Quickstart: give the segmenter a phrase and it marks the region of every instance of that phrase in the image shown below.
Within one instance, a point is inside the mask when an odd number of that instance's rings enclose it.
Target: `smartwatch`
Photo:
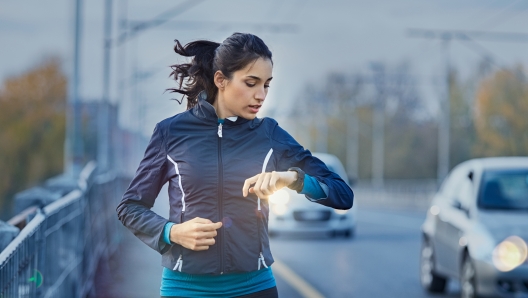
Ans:
[[[293,171],[297,172],[297,179],[289,185],[288,184],[288,188],[289,188],[296,191],[298,193],[300,193],[302,190],[304,186],[304,181],[305,175],[304,171],[297,167],[291,167],[287,170],[289,171]]]

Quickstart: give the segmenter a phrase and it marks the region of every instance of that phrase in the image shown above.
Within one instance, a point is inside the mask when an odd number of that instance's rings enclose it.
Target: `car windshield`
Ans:
[[[480,188],[478,202],[479,207],[485,209],[524,209],[528,210],[528,169],[526,170],[512,170],[490,171],[484,172]]]

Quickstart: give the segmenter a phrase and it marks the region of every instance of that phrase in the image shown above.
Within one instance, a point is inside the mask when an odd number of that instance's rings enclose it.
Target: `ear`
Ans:
[[[225,86],[227,83],[227,79],[220,70],[219,70],[215,72],[214,77],[214,82],[218,89],[220,90],[224,90]]]

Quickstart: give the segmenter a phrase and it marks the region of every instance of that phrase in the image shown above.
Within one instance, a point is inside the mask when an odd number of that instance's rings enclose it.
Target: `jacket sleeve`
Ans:
[[[341,179],[338,175],[328,169],[326,165],[320,160],[312,155],[310,151],[305,149],[289,134],[276,124],[272,129],[271,136],[273,149],[276,148],[279,154],[278,167],[278,171],[285,171],[291,167],[297,167],[301,169],[306,173],[328,187],[327,197],[322,199],[316,200],[314,202],[337,209],[350,209],[353,205],[354,194],[352,190],[345,181]]]
[[[151,210],[151,209],[162,187],[168,180],[168,173],[165,141],[160,124],[157,124],[150,141],[146,149],[145,154],[128,188],[124,194],[120,203],[117,207],[118,218],[133,234],[150,247],[162,254],[166,252],[171,246],[163,241],[163,234],[164,226],[169,221]]]

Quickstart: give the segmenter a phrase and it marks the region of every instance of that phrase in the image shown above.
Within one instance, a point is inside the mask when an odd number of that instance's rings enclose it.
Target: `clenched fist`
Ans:
[[[170,234],[170,239],[171,241],[191,250],[198,251],[207,250],[212,245],[216,243],[214,238],[217,234],[217,230],[222,226],[222,222],[213,223],[211,220],[197,217],[193,219],[180,224],[175,224],[171,227]]]

